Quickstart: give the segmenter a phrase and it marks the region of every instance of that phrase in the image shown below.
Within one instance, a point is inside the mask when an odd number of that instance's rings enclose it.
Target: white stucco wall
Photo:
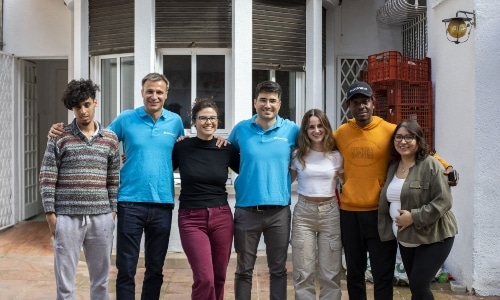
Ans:
[[[232,35],[232,46],[233,46],[231,58],[231,74],[232,78],[238,78],[238,80],[231,80],[231,97],[234,101],[232,105],[233,112],[230,123],[235,124],[240,121],[251,117],[252,111],[248,110],[249,105],[252,100],[253,91],[252,80],[252,39],[250,39],[252,27],[252,15],[247,13],[252,10],[252,5],[251,1],[241,1],[233,0],[232,5],[232,26],[233,30]]]
[[[376,10],[385,3],[385,0],[350,0],[343,1],[341,6],[338,6],[335,10],[335,56],[366,57],[369,55],[392,50],[400,51],[402,49],[400,28],[396,27],[382,27],[377,24],[376,17]]]
[[[500,139],[492,139],[497,134],[500,127],[498,97],[500,93],[499,75],[500,69],[499,43],[500,33],[498,29],[500,25],[500,7],[496,1],[476,0],[474,8],[477,12],[477,30],[474,37],[476,45],[474,58],[475,66],[473,73],[475,77],[474,96],[475,100],[474,115],[474,134],[475,152],[473,156],[474,166],[473,174],[475,183],[474,190],[474,220],[473,229],[474,251],[473,255],[474,271],[472,288],[480,295],[500,295],[500,203],[499,199],[500,191],[500,175],[496,161],[498,161],[500,146]]]
[[[429,54],[432,60],[432,74],[435,96],[435,143],[438,153],[454,165],[460,172],[460,184],[452,189],[454,200],[453,210],[459,224],[459,233],[456,237],[454,246],[445,266],[455,278],[465,284],[470,292],[474,292],[480,295],[500,295],[500,257],[498,253],[500,249],[500,218],[498,213],[500,207],[498,182],[500,178],[495,162],[500,148],[500,140],[494,138],[500,125],[498,99],[500,92],[500,86],[498,82],[500,65],[498,42],[500,35],[498,30],[500,7],[492,1],[484,0],[436,0],[431,2],[428,8]],[[442,19],[454,17],[457,10],[477,11],[477,26],[473,28],[469,41],[457,45],[448,41],[445,35],[445,28]]]
[[[335,5],[327,11],[327,30],[326,87],[326,113],[333,125],[339,125],[340,108],[339,89],[337,85],[339,78],[338,62],[339,58],[346,58],[367,59],[369,55],[391,50],[402,51],[400,27],[383,27],[379,26],[376,20],[376,10],[385,3],[385,0],[349,0],[343,1],[341,6]]]
[[[64,4],[63,0],[4,0],[3,11],[4,9],[4,18],[3,22],[4,30],[4,52],[13,54],[17,57],[56,58],[66,58],[69,56],[71,47],[71,16],[70,11]]]
[[[150,0],[146,1],[142,0],[135,0],[134,26],[135,30],[134,37],[134,52],[141,54],[134,57],[134,87],[142,87],[142,78],[147,74],[154,71],[162,72],[161,67],[157,70],[154,69],[155,63],[155,12],[155,4],[154,0]],[[140,93],[135,93],[134,102],[134,107],[139,107],[143,105],[143,100]]]

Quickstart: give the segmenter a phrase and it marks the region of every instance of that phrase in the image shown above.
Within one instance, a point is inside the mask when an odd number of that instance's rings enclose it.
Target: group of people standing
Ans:
[[[60,124],[52,125],[40,175],[41,191],[48,224],[54,236],[55,262],[58,297],[69,300],[74,294],[73,282],[79,250],[83,246],[89,266],[92,299],[106,299],[114,217],[117,213],[117,299],[135,299],[135,275],[143,232],[146,270],[140,299],[159,299],[163,277],[162,270],[168,246],[174,199],[173,170],[179,169],[181,184],[178,219],[181,242],[193,272],[192,299],[222,299],[233,238],[237,259],[235,278],[235,299],[250,299],[253,273],[260,239],[263,234],[270,276],[269,299],[287,299],[287,247],[292,244],[293,279],[296,299],[316,299],[315,277],[317,261],[320,299],[341,299],[342,246],[347,262],[347,288],[350,299],[366,299],[365,272],[369,253],[375,287],[375,299],[392,299],[394,270],[398,240],[414,299],[433,299],[430,289],[430,281],[450,252],[457,229],[455,218],[451,212],[451,194],[446,175],[454,169],[444,161],[433,158],[417,123],[407,120],[395,125],[373,115],[375,99],[370,85],[359,81],[348,88],[347,101],[353,118],[334,131],[325,113],[317,108],[306,111],[300,126],[279,116],[282,89],[277,82],[265,81],[257,85],[253,102],[256,115],[235,125],[226,142],[215,137],[218,121],[218,108],[212,99],[197,99],[192,107],[191,120],[197,132],[196,137],[182,139],[184,130],[179,116],[163,108],[170,84],[163,74],[152,73],[143,78],[141,92],[145,106],[121,113],[105,130],[94,118],[96,86],[89,80],[71,81],[66,92],[73,102],[64,105],[75,113],[75,121],[62,129]],[[229,168],[239,174],[234,183],[236,198],[234,217],[229,206],[225,187]],[[297,179],[298,201],[291,215],[291,183]],[[96,248],[93,233],[101,235],[106,230],[105,248]],[[126,158],[120,170],[118,142],[122,142]],[[61,216],[67,215],[74,226],[61,229]],[[340,198],[337,192],[338,182],[342,183]],[[62,263],[70,263],[74,268],[63,268]],[[99,270],[91,270],[91,264],[99,266]],[[105,217],[104,221],[94,220],[97,216]]]

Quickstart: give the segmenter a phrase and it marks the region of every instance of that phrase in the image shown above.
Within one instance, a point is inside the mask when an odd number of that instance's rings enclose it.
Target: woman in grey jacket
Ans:
[[[416,121],[406,120],[398,124],[393,135],[392,152],[394,159],[388,168],[387,179],[380,195],[378,229],[382,241],[392,240],[397,237],[404,266],[408,276],[412,299],[435,299],[430,289],[430,284],[435,275],[450,253],[457,230],[457,225],[455,217],[451,211],[452,203],[451,191],[442,164],[430,155],[429,147],[423,139],[423,131]]]

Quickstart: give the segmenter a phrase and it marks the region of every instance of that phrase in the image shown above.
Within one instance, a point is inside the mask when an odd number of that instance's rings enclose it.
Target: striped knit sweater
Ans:
[[[57,138],[53,138],[48,141],[46,150],[43,159],[40,172],[40,189],[45,213],[52,212],[65,215],[90,215],[110,213],[117,210],[117,193],[119,182],[120,157],[117,136],[111,131],[103,128],[100,124],[98,133],[89,139],[79,130],[75,119],[72,123],[65,126],[63,134]]]

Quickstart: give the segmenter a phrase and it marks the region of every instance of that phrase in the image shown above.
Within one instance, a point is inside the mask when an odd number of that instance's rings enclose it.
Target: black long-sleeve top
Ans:
[[[230,144],[220,147],[215,146],[216,138],[208,141],[194,137],[192,138],[187,138],[175,144],[172,155],[173,169],[179,168],[181,180],[181,190],[179,198],[180,205],[179,208],[202,208],[223,206],[228,204],[227,199],[226,184],[229,168],[238,173],[240,160],[239,151]]]

